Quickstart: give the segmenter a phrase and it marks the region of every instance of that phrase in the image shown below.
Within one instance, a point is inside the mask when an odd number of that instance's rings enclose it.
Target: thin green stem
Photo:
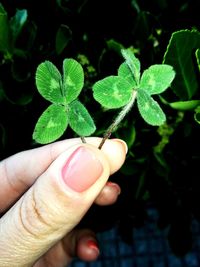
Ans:
[[[127,105],[125,105],[119,113],[118,115],[113,122],[106,131],[102,140],[98,148],[101,149],[107,139],[111,136],[112,132],[116,130],[118,126],[121,122],[131,109],[136,99],[137,93],[136,89],[135,91],[134,89],[131,100],[130,101]]]

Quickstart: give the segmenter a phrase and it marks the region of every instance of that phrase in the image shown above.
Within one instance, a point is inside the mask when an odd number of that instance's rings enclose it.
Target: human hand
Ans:
[[[32,266],[37,267],[50,266],[63,267],[70,263],[73,256],[76,255],[83,260],[93,260],[97,258],[98,254],[98,248],[95,240],[95,236],[89,229],[81,230],[74,229],[94,202],[100,205],[104,205],[114,203],[117,198],[120,188],[115,184],[106,183],[110,175],[118,170],[124,162],[127,148],[124,142],[117,139],[107,140],[101,151],[97,147],[100,142],[100,138],[86,138],[88,144],[80,144],[80,139],[76,138],[58,142],[28,151],[21,152],[11,157],[0,162],[0,213],[5,212],[0,221],[0,267],[17,267]]]

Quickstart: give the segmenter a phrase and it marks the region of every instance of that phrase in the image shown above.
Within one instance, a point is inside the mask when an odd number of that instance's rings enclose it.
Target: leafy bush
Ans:
[[[200,74],[200,43],[198,1],[162,1],[158,0],[138,2],[134,0],[118,2],[111,0],[108,7],[106,0],[96,1],[66,0],[48,1],[45,7],[39,7],[36,1],[14,1],[6,0],[0,6],[0,112],[1,116],[0,125],[0,143],[1,159],[21,150],[39,146],[32,138],[32,132],[41,113],[48,107],[49,103],[42,98],[36,89],[35,76],[38,65],[46,61],[53,62],[60,70],[64,59],[72,58],[82,66],[85,79],[79,101],[85,105],[92,116],[96,125],[94,135],[102,136],[111,123],[116,117],[116,109],[102,108],[100,104],[94,101],[93,94],[96,90],[94,85],[98,80],[102,81],[107,76],[117,75],[117,70],[123,59],[121,53],[122,49],[129,47],[140,61],[142,67],[141,74],[151,65],[163,64],[172,66],[175,71],[176,75],[169,89],[154,96],[154,100],[159,102],[166,115],[167,121],[159,126],[152,126],[143,121],[135,108],[126,116],[112,136],[124,139],[130,148],[125,164],[120,171],[110,179],[118,182],[122,188],[122,193],[117,203],[112,207],[101,208],[94,205],[82,223],[90,226],[97,231],[110,227],[116,222],[119,227],[119,231],[124,239],[128,240],[128,230],[141,225],[145,221],[146,207],[152,203],[159,211],[158,227],[169,227],[169,241],[174,252],[179,255],[186,253],[192,244],[190,225],[193,218],[200,219],[200,189],[198,165],[200,158],[199,140],[200,104]],[[60,138],[69,138],[77,135],[70,129]],[[98,216],[106,218],[103,225]],[[77,127],[70,125],[72,129]]]

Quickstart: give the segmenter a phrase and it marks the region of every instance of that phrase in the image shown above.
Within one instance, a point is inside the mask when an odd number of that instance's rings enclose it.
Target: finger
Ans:
[[[107,182],[100,193],[97,197],[95,201],[96,204],[102,206],[114,204],[117,200],[120,193],[121,193],[121,189],[118,184],[111,182]]]
[[[38,148],[19,153],[11,157],[0,162],[0,177],[1,181],[0,194],[0,213],[4,211],[24,193],[35,181],[49,166],[58,156],[60,154],[74,145],[81,144],[80,138],[75,138],[63,141],[57,142]],[[110,167],[111,173],[115,173],[116,169],[115,163],[114,164],[112,158],[115,157],[115,162],[119,159],[118,154],[124,153],[124,150],[127,151],[127,146],[122,140],[118,139],[112,140],[107,140],[102,149],[103,152],[107,155],[110,162]],[[87,142],[97,147],[99,145],[101,138],[90,137],[92,138],[86,138]],[[118,146],[115,146],[117,142]]]
[[[96,237],[95,233],[89,229],[76,229],[71,232],[68,236],[64,238],[62,242],[63,246],[63,250],[65,251],[67,255],[71,256],[71,258],[77,257],[84,261],[93,261],[97,259],[100,253],[99,246]],[[67,263],[69,262],[65,262],[65,264]]]
[[[74,230],[68,235],[60,242],[59,242],[54,246],[42,257],[38,260],[34,266],[35,267],[54,266],[56,261],[56,266],[59,267],[68,266],[71,262],[73,258],[77,257],[82,260],[85,261],[93,261],[97,259],[99,255],[99,247],[94,232],[88,229],[78,229]]]
[[[125,152],[122,146],[119,142],[114,142],[113,150],[119,153],[114,157],[110,151],[101,151],[92,145],[78,145],[71,147],[61,154],[37,180],[34,184],[4,216],[0,219],[0,266],[12,266],[13,261],[18,266],[32,266],[34,262],[44,254],[76,226],[88,210],[107,181],[111,172],[111,168],[117,171],[123,164],[125,157]]]

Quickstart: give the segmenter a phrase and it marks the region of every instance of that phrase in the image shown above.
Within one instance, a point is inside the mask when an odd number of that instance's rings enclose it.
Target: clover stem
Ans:
[[[82,143],[86,143],[86,140],[84,136],[79,137],[81,138]]]
[[[137,95],[137,91],[135,90],[133,90],[132,98],[131,99],[129,103],[124,106],[117,116],[113,122],[108,128],[105,133],[103,138],[98,148],[101,149],[107,139],[111,136],[112,132],[116,130],[118,126],[131,109],[135,101]]]

